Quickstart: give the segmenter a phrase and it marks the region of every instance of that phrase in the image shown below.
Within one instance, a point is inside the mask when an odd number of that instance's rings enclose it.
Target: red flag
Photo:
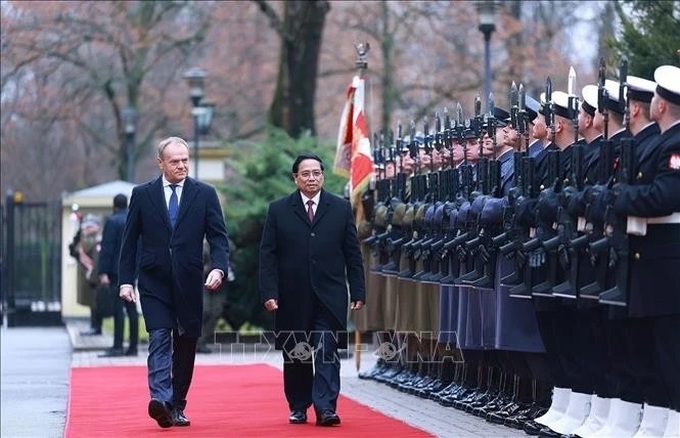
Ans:
[[[334,169],[334,173],[349,177],[350,191],[350,198],[354,204],[360,193],[368,184],[373,172],[373,158],[371,150],[370,137],[367,126],[364,107],[365,99],[365,80],[359,76],[355,76],[347,92],[347,96],[340,123]]]

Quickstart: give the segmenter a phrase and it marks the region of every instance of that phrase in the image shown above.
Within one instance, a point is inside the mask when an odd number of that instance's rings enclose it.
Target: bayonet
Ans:
[[[576,79],[576,74],[575,70],[573,66],[570,66],[569,72],[568,75],[568,80],[567,93],[570,95],[575,95]]]
[[[513,81],[510,88],[510,106],[511,124],[514,129],[519,131],[519,122],[518,118],[519,108],[519,102],[518,91],[516,83]]]
[[[544,111],[546,122],[550,133],[550,137],[551,142],[554,142],[555,133],[554,120],[553,106],[552,97],[552,91],[553,91],[551,78],[549,76],[546,81],[546,85],[545,96],[546,102],[544,107]]]
[[[628,61],[627,58],[623,57],[620,62],[619,71],[619,107],[624,116],[623,120],[626,130],[629,130],[630,121],[630,117],[628,105],[627,92]]]

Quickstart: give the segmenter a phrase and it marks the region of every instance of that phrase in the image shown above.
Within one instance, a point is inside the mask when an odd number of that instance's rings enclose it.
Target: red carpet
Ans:
[[[70,395],[65,438],[124,437],[136,437],[182,435],[202,437],[426,437],[431,435],[342,396],[338,403],[338,413],[341,417],[342,425],[331,428],[316,427],[313,409],[308,411],[310,421],[304,425],[291,425],[287,423],[288,410],[283,392],[282,376],[280,370],[268,365],[232,365],[228,366],[197,366],[188,399],[186,414],[192,422],[190,427],[162,429],[147,415],[148,393],[145,366],[72,368]]]

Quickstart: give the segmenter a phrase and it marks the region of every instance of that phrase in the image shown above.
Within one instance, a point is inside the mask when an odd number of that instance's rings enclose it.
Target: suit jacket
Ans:
[[[600,148],[603,138],[600,134],[589,143],[587,143],[583,146],[584,150],[584,161],[583,166],[584,186],[592,185],[597,183],[599,178],[598,170],[599,170],[598,164],[599,160]]]
[[[548,154],[552,151],[559,151],[559,149],[554,143],[550,143],[549,145],[537,153],[535,157],[536,168],[535,173],[535,178],[538,184],[537,185],[540,189],[541,185],[544,188],[552,186],[553,181],[548,181]]]
[[[660,130],[657,124],[653,123],[643,129],[635,135],[635,143],[636,169],[635,178],[639,181],[645,177],[641,172],[641,167],[646,167],[649,165],[644,163],[649,159],[654,157],[657,152],[658,152],[653,145],[660,134]],[[653,164],[651,168],[655,168]]]
[[[680,314],[680,278],[677,274],[677,270],[680,265],[680,224],[648,224],[646,236],[630,236],[630,295],[628,309],[629,316],[640,317],[674,314]],[[675,212],[680,212],[680,133],[680,124],[677,124],[658,136],[656,141],[648,146],[638,166],[638,172],[635,185],[622,185],[614,203],[614,209],[618,214],[642,217],[654,217],[665,216]]]
[[[222,270],[226,276],[228,269],[228,241],[224,218],[216,191],[213,187],[191,178],[186,178],[183,185],[176,226],[171,228],[161,176],[152,181],[135,187],[132,192],[129,211],[124,230],[119,269],[119,284],[133,284],[135,279],[135,268],[138,249],[140,253],[138,282],[143,313],[147,329],[174,328],[179,324],[187,336],[198,337],[201,333],[204,276],[203,271],[203,245],[204,237],[209,241],[212,267]]]
[[[117,211],[113,214],[107,217],[103,230],[99,260],[97,270],[99,274],[107,274],[112,282],[117,281],[119,269],[119,258],[125,224],[127,215],[127,209],[122,209]]]
[[[339,333],[339,348],[346,347],[346,336],[342,336],[346,330],[348,306],[348,285],[350,301],[365,301],[365,282],[362,258],[350,202],[322,189],[313,222],[310,223],[299,191],[273,202],[269,206],[260,246],[259,293],[262,304],[270,299],[278,299],[278,309],[275,316],[276,349],[285,348],[287,332],[307,332],[311,330],[314,314],[314,294],[335,318],[333,329]]]

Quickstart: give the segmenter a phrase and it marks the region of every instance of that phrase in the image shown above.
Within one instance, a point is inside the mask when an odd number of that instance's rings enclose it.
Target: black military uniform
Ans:
[[[615,187],[613,207],[615,212],[622,215],[646,218],[647,225],[645,234],[641,236],[630,235],[631,266],[630,271],[630,295],[628,305],[628,317],[637,326],[643,327],[640,333],[650,335],[638,344],[642,349],[646,346],[654,358],[655,372],[662,377],[669,396],[669,406],[657,406],[655,418],[657,429],[653,429],[657,434],[665,412],[667,428],[663,436],[675,436],[679,434],[680,412],[680,321],[680,278],[677,271],[680,262],[680,160],[680,68],[673,66],[661,66],[655,71],[656,91],[651,103],[651,117],[660,127],[661,133],[657,140],[645,149],[635,184]],[[650,400],[644,411],[655,404]]]

